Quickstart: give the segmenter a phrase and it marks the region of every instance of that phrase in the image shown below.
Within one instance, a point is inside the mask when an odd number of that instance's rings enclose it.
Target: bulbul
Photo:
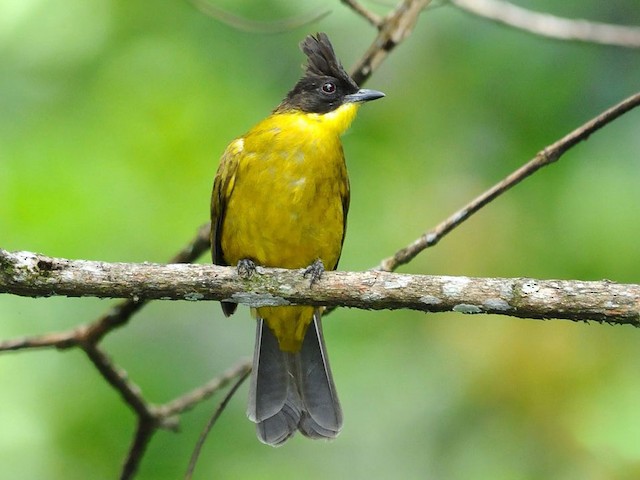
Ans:
[[[349,183],[340,136],[350,125],[362,103],[383,97],[384,93],[360,88],[342,67],[326,34],[305,37],[300,46],[307,58],[305,73],[271,114],[242,136],[232,141],[223,154],[215,178],[211,202],[211,240],[213,263],[220,265],[237,265],[239,274],[250,275],[256,265],[294,269],[304,268],[312,283],[320,277],[324,269],[335,270],[341,254],[350,196]],[[258,438],[264,443],[275,446],[281,445],[297,431],[310,438],[335,438],[342,428],[343,417],[324,344],[321,323],[322,308],[307,306],[278,306],[251,309],[258,322],[247,415],[256,424]],[[237,303],[222,302],[223,311],[228,317],[235,311]]]

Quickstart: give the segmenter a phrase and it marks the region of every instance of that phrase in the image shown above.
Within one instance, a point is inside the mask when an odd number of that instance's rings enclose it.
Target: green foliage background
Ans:
[[[330,15],[318,23],[271,35],[241,32],[201,14],[183,1],[99,0],[4,0],[0,4],[0,247],[11,250],[30,250],[54,256],[112,261],[166,261],[207,220],[210,189],[219,156],[227,143],[268,113],[298,78],[303,58],[296,45],[307,33],[326,30],[347,67],[363,54],[375,32],[335,0]],[[640,478],[640,333],[632,328],[480,316],[339,310],[326,319],[325,331],[346,418],[343,434],[331,444],[296,438],[278,450],[261,445],[245,415],[246,385],[233,400],[206,445],[194,478],[286,478],[583,479]],[[445,5],[423,13],[413,36],[392,54],[366,86],[385,91],[388,97],[365,107],[344,141],[352,183],[352,205],[341,269],[365,270],[404,246],[558,138],[639,88],[638,52],[538,38],[486,22]],[[639,217],[640,113],[635,110],[489,206],[402,271],[434,274],[640,281]],[[134,429],[134,417],[81,353],[48,350],[0,356],[0,477],[15,479],[116,479]],[[152,303],[125,328],[108,337],[104,346],[152,401],[160,403],[197,386],[252,353],[254,327],[246,309],[226,320],[215,303]],[[0,339],[61,330],[95,319],[113,304],[109,300],[53,298],[35,300],[0,296]],[[181,433],[160,432],[153,440],[138,479],[174,479],[182,476],[197,437],[217,402],[212,400],[183,416]],[[638,1],[545,1],[519,4],[570,17],[639,25]],[[276,20],[327,7],[324,1],[227,2],[215,4],[253,20]]]

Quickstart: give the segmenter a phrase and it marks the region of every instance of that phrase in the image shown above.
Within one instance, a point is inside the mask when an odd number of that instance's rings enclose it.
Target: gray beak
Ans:
[[[381,98],[385,96],[385,94],[379,91],[367,89],[360,89],[355,93],[347,95],[344,98],[345,102],[365,102],[370,101]]]

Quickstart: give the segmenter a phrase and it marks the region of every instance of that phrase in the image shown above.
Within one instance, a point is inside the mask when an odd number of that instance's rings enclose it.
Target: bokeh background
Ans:
[[[3,0],[0,4],[0,247],[71,258],[131,262],[165,262],[207,221],[210,190],[218,159],[226,144],[269,113],[298,78],[303,58],[296,45],[308,32],[327,31],[346,67],[353,64],[374,38],[372,28],[337,1],[214,1],[219,6],[251,20],[270,22],[331,9],[323,20],[275,34],[245,33],[204,15],[184,1],[98,0]],[[345,414],[345,430],[334,443],[312,442],[298,436],[279,450],[260,445],[245,414],[246,385],[232,401],[205,446],[194,478],[505,479],[640,479],[640,332],[630,327],[398,311],[369,312],[343,309],[326,318],[325,333]],[[349,227],[340,268],[366,270],[432,227],[561,136],[639,89],[639,51],[554,41],[491,24],[443,4],[422,14],[413,35],[387,59],[366,85],[386,92],[387,98],[364,107],[344,141],[353,189]],[[627,114],[489,206],[401,271],[433,274],[551,278],[640,282],[640,195],[640,110]],[[47,350],[0,355],[0,479],[116,479],[134,429],[134,417],[80,352]],[[254,326],[246,309],[226,320],[215,303],[160,302],[150,305],[126,327],[107,337],[104,346],[151,400],[159,404],[201,384],[253,352]],[[0,338],[64,330],[96,318],[114,303],[106,300],[0,296]],[[160,432],[153,438],[138,479],[181,479],[198,435],[220,398],[216,397],[183,416],[181,433]],[[568,17],[640,25],[638,0],[522,1],[518,4]],[[366,5],[382,14],[390,7],[377,1]]]

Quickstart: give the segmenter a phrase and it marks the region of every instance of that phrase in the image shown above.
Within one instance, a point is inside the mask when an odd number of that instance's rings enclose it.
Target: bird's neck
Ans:
[[[333,134],[338,136],[342,134],[349,128],[357,113],[359,105],[356,103],[345,103],[336,109],[323,114],[302,112],[298,110],[290,110],[278,113],[276,115],[284,115],[294,117],[297,121],[302,122],[303,126],[315,129],[321,129],[327,133]]]

